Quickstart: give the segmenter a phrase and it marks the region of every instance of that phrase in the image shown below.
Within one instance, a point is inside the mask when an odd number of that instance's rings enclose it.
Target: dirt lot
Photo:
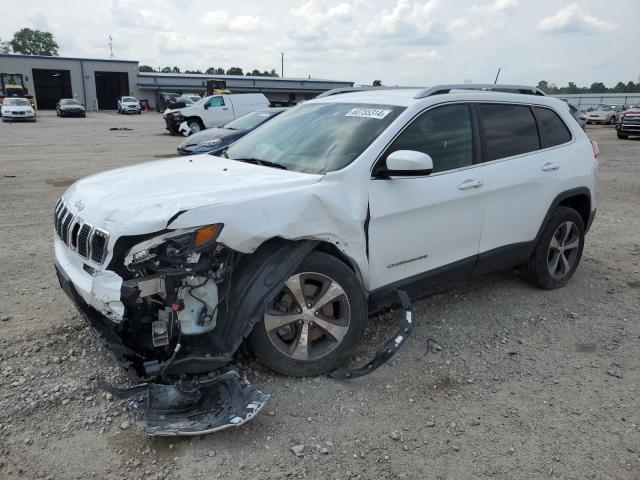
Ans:
[[[243,427],[197,438],[152,439],[141,434],[126,404],[110,398],[94,386],[96,373],[119,375],[109,354],[99,346],[57,284],[52,265],[52,209],[58,198],[75,179],[104,169],[172,155],[180,139],[166,135],[158,113],[127,117],[90,113],[87,119],[57,119],[53,113],[42,113],[37,124],[0,124],[0,306],[0,479],[60,479],[351,478],[522,479],[543,478],[640,479],[640,140],[618,141],[611,127],[589,127],[588,134],[600,143],[600,200],[597,218],[589,235],[582,264],[567,288],[550,292],[535,289],[514,272],[502,272],[472,281],[415,303],[419,320],[414,336],[392,362],[367,378],[338,382],[327,378],[293,379],[274,375],[249,357],[241,357],[237,368],[272,397],[262,414]],[[367,342],[373,347],[397,320],[391,313],[373,323]],[[433,337],[443,349],[426,354],[428,337]],[[304,444],[304,456],[296,457],[290,447]],[[129,127],[130,131],[110,131],[109,127]]]

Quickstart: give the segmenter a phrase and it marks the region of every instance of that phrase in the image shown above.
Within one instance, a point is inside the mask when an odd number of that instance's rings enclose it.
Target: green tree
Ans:
[[[26,55],[58,56],[58,50],[59,46],[51,33],[38,30],[32,30],[28,28],[23,28],[14,34],[13,39],[9,43],[14,53]]]
[[[373,81],[372,86],[377,87],[383,86],[382,85],[382,84],[381,80],[377,79]]]
[[[546,93],[550,92],[549,91],[549,84],[546,80],[542,80],[538,82],[537,87],[539,89]]]
[[[267,76],[272,77],[278,77],[280,76],[276,73],[275,69],[272,69],[268,74]]]
[[[592,83],[588,90],[590,94],[591,93],[607,93],[608,90],[606,86],[601,82],[595,82],[593,83]]]
[[[202,74],[203,72],[198,69],[194,70],[185,70],[184,74],[185,73],[188,74]]]
[[[7,54],[11,52],[11,46],[9,41],[2,41],[0,38],[0,54]]]
[[[640,82],[639,84],[635,84],[633,81],[629,81],[626,85],[626,90],[625,88],[626,93],[635,93],[640,91]]]
[[[213,67],[209,67],[205,72],[205,74],[210,75],[223,75],[226,73],[225,72],[224,68],[219,67],[217,68]]]
[[[153,67],[146,65],[139,65],[139,72],[154,72],[154,71]]]
[[[227,75],[237,75],[244,76],[242,68],[238,67],[230,67],[226,72]]]
[[[580,88],[576,86],[575,82],[568,82],[568,84],[566,88],[564,87],[560,89],[560,93],[574,94],[581,93],[580,91],[581,89]]]
[[[626,90],[626,86],[623,82],[619,82],[610,90],[614,93],[624,93]]]

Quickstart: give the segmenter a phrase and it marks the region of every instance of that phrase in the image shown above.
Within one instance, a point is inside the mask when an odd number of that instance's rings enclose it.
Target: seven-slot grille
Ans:
[[[85,222],[81,217],[74,215],[61,199],[56,206],[54,216],[55,231],[62,241],[72,250],[76,252],[82,257],[97,263],[102,264],[106,255],[106,250],[109,233],[99,228],[94,227],[90,224]]]

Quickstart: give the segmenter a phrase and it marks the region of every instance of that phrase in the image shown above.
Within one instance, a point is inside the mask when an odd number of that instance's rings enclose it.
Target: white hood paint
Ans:
[[[274,237],[293,239],[311,238],[330,242],[357,262],[361,268],[366,267],[366,250],[364,228],[366,213],[366,198],[355,194],[358,190],[345,188],[345,179],[336,174],[320,175],[302,173],[245,163],[204,154],[143,163],[89,176],[74,183],[64,195],[66,205],[88,222],[110,232],[107,265],[116,240],[123,235],[136,235],[156,232],[166,229],[181,229],[216,223],[225,224],[218,241],[233,249],[245,253],[253,252],[265,241]]]

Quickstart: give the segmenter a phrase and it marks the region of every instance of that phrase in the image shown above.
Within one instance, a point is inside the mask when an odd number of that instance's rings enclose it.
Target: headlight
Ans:
[[[128,267],[132,264],[140,264],[160,257],[168,260],[172,263],[177,262],[196,263],[201,252],[212,249],[223,227],[223,224],[212,224],[205,226],[178,230],[162,234],[140,243],[131,248],[125,257],[124,264]]]
[[[180,117],[182,116],[181,112],[172,112],[171,114],[175,117]]]
[[[223,140],[219,138],[217,138],[205,142],[201,145],[208,147],[211,147],[223,143]]]

